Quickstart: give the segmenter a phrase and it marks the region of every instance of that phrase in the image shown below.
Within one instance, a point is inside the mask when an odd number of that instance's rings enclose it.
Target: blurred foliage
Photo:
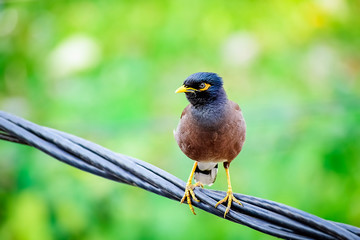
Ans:
[[[360,2],[355,0],[251,1],[179,1],[142,1],[100,0],[56,1],[9,0],[0,2],[0,108],[40,124],[75,134],[119,152],[133,156],[156,165],[186,180],[193,163],[181,153],[172,136],[182,110],[187,104],[184,95],[175,95],[174,91],[188,75],[200,71],[216,72],[223,77],[229,97],[240,104],[247,122],[247,140],[241,154],[231,167],[233,187],[236,192],[262,197],[293,206],[327,219],[360,226]],[[132,187],[101,179],[63,164],[34,149],[0,141],[0,239],[169,239],[270,239],[268,236],[197,210],[197,216],[193,216],[187,206]],[[225,173],[220,169],[218,180],[211,188],[226,190]]]

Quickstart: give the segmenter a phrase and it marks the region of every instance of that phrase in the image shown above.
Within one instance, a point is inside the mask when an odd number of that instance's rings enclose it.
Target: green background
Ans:
[[[207,71],[215,72],[223,77],[228,97],[241,105],[247,124],[247,138],[242,152],[232,164],[230,169],[234,191],[284,203],[327,219],[360,226],[360,4],[358,0],[250,1],[186,1],[123,1],[119,0],[97,1],[34,1],[20,0],[0,2],[0,108],[40,124],[74,134],[102,145],[112,150],[147,161],[186,181],[193,163],[179,150],[172,133],[187,102],[183,94],[173,94],[185,78],[194,72]],[[0,239],[169,239],[271,239],[272,237],[224,220],[197,209],[197,216],[193,216],[187,206],[136,188],[99,178],[61,163],[37,150],[11,143],[0,142]],[[226,190],[225,174],[221,166],[217,180],[211,189]]]

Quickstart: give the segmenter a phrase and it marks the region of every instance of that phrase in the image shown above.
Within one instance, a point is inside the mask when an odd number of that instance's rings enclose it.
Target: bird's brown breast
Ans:
[[[191,159],[201,162],[224,162],[222,161],[230,162],[240,153],[245,139],[245,132],[246,128],[244,119],[241,111],[238,105],[231,101],[230,101],[225,105],[224,116],[220,120],[216,126],[205,126],[200,122],[199,122],[192,116],[191,109],[191,105],[188,105],[183,112],[177,129],[175,135],[176,140],[181,150]]]

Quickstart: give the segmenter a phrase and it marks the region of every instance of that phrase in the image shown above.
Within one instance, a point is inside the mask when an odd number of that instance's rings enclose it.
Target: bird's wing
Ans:
[[[186,106],[182,113],[180,117],[180,121],[176,129],[173,130],[173,134],[174,134],[176,141],[177,139],[177,131],[179,127],[179,126],[181,123],[182,119],[187,113],[190,109],[191,105],[190,104]]]
[[[245,135],[246,128],[246,125],[245,120],[243,116],[242,111],[238,104],[232,101],[229,101],[233,109],[235,109],[238,124],[240,124],[240,125],[243,130]]]
[[[236,110],[241,111],[241,109],[238,104],[230,100],[229,102],[231,103],[232,107]]]
[[[184,118],[182,117],[185,116],[190,109],[191,105],[190,107],[190,104],[186,106],[181,115],[180,118],[180,119]]]

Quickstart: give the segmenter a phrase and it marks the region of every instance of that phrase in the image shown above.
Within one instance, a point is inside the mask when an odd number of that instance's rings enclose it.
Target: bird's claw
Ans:
[[[185,200],[186,199],[190,209],[195,216],[196,214],[193,207],[191,201],[191,197],[194,201],[199,202],[200,202],[200,200],[196,198],[196,197],[193,190],[194,188],[199,186],[203,188],[203,185],[199,182],[198,182],[195,184],[187,183],[185,190],[184,196],[182,198],[180,202],[182,204]]]
[[[217,206],[227,201],[227,207],[224,214],[224,218],[226,218],[226,216],[229,211],[231,207],[231,205],[233,201],[237,203],[242,206],[243,206],[241,202],[237,199],[235,197],[233,194],[232,190],[228,190],[227,193],[227,195],[223,199],[216,203],[215,208],[219,207]]]

